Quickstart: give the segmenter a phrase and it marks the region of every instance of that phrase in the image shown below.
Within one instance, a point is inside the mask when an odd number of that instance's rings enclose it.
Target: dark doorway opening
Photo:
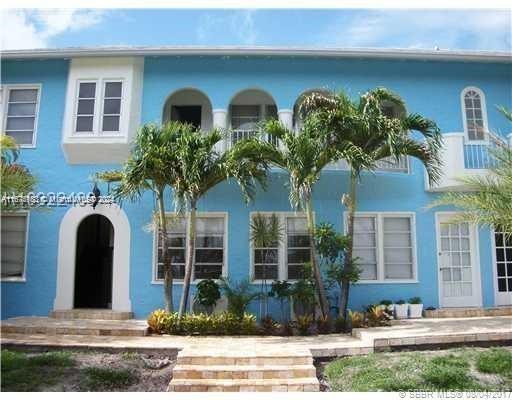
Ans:
[[[112,296],[113,249],[114,241],[114,231],[113,226],[109,219],[101,215],[95,214],[87,217],[81,222],[78,228],[77,237],[75,281],[74,298],[74,308],[111,308]]]
[[[191,105],[193,106],[172,106],[171,111],[171,120],[183,122],[193,124],[196,128],[200,128],[201,124],[201,106]]]

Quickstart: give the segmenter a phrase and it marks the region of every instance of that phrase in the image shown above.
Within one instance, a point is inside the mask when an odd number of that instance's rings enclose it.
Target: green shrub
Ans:
[[[320,334],[328,334],[331,332],[332,328],[332,322],[330,316],[326,315],[327,316],[319,316],[316,321],[316,325],[317,331]]]
[[[380,303],[380,305],[388,306],[388,307],[393,304],[391,300],[382,300]]]
[[[211,314],[217,302],[221,298],[220,288],[216,281],[212,279],[206,279],[199,282],[196,287],[197,288],[197,292],[195,296],[195,299],[199,305],[205,308],[208,314]]]
[[[476,366],[479,371],[484,373],[501,374],[512,376],[512,352],[505,349],[494,348],[478,354],[476,362]]]
[[[139,378],[135,373],[128,369],[116,369],[104,367],[89,367],[84,370],[84,375],[81,381],[81,388],[91,391],[101,391],[126,387],[138,382]]]
[[[409,304],[422,304],[422,302],[421,298],[416,296],[417,297],[413,297],[409,299]]]
[[[459,356],[452,355],[435,357],[428,361],[421,374],[421,376],[427,384],[432,386],[434,390],[461,390],[471,388],[474,384],[469,372],[469,362]]]
[[[279,328],[280,328],[280,324],[271,317],[271,316],[268,315],[262,319],[260,323],[262,330],[262,332],[266,335],[272,335],[277,333]]]
[[[342,316],[338,316],[334,322],[334,332],[339,333],[343,332],[345,328],[345,320]]]
[[[379,306],[374,306],[365,314],[368,327],[388,326],[389,324],[390,316],[386,310]]]
[[[233,284],[229,279],[221,278],[221,288],[225,295],[228,301],[228,312],[240,318],[242,318],[247,308],[252,301],[261,298],[261,293],[254,292],[252,286],[248,280],[244,280]]]
[[[305,314],[307,315],[298,316],[297,319],[297,328],[300,335],[306,335],[310,334],[310,330],[312,325],[314,321],[314,316],[310,314]]]
[[[159,333],[163,333],[166,329],[167,331],[168,319],[171,315],[166,311],[162,309],[158,309],[150,313],[147,320],[148,325],[152,332]]]

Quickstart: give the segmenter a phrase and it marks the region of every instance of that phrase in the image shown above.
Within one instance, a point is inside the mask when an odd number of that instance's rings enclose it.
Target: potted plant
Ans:
[[[395,318],[398,319],[404,319],[408,318],[408,310],[409,306],[403,299],[399,300],[395,303],[394,311],[395,309]]]
[[[391,300],[382,300],[380,303],[381,306],[393,319],[394,315],[394,306],[395,306]]]
[[[420,297],[412,297],[409,301],[409,317],[412,318],[421,318],[422,316],[423,306],[422,301]]]
[[[201,281],[197,285],[197,292],[194,298],[195,300],[193,308],[195,313],[199,313],[203,312],[209,315],[212,314],[214,309],[217,302],[221,296],[219,285],[214,280],[210,279],[206,279]]]

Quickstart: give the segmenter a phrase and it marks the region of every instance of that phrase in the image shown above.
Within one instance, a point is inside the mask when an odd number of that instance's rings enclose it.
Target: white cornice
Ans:
[[[232,46],[201,47],[197,46],[163,46],[159,47],[131,46],[119,46],[115,47],[82,47],[50,49],[16,50],[1,51],[1,59],[32,59],[61,58],[93,57],[132,56],[270,56],[336,58],[408,59],[455,61],[512,63],[512,54],[507,52],[440,50],[390,49],[366,48],[309,48],[287,47],[254,47]]]

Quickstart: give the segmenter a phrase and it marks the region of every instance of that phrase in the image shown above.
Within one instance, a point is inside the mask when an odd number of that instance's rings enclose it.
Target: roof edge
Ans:
[[[489,62],[512,63],[512,53],[504,52],[449,50],[392,49],[372,48],[327,48],[283,47],[254,47],[232,46],[216,46],[212,47],[200,46],[162,46],[158,47],[144,46],[113,46],[111,47],[77,47],[50,49],[5,50],[0,53],[1,59],[32,59],[92,57],[148,56],[273,56],[306,57],[355,58],[411,59],[426,60]]]

